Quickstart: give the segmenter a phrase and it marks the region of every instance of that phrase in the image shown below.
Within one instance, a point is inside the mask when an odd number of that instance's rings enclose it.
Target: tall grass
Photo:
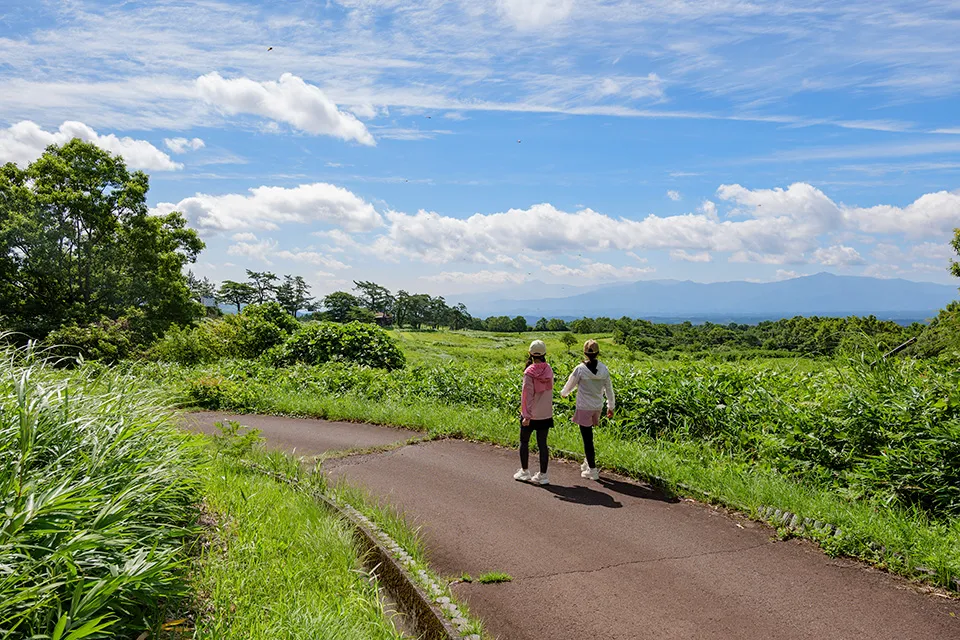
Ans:
[[[133,637],[160,626],[168,610],[176,607],[189,590],[183,576],[185,537],[191,534],[199,488],[195,474],[196,452],[156,408],[166,404],[156,391],[144,390],[141,381],[128,374],[83,367],[69,374],[54,371],[32,352],[0,349],[0,636],[63,639]]]

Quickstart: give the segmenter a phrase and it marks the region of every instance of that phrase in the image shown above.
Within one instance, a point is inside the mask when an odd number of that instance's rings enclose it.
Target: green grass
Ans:
[[[676,492],[718,501],[752,514],[766,505],[839,526],[842,536],[819,540],[827,552],[853,555],[909,575],[917,564],[934,570],[933,582],[949,586],[960,574],[960,372],[937,363],[906,358],[880,361],[878,354],[864,354],[860,360],[758,359],[734,363],[634,359],[603,335],[603,359],[611,368],[618,397],[616,418],[598,429],[600,465],[638,478],[655,479]],[[160,365],[140,368],[141,373],[183,393],[186,402],[212,408],[312,416],[392,424],[426,431],[430,437],[459,437],[510,446],[517,445],[516,417],[523,357],[530,338],[540,335],[394,331],[407,356],[407,369],[389,372],[341,363],[276,369],[254,361],[225,361],[193,369]],[[569,423],[573,402],[555,401],[558,428],[551,432],[551,447],[580,456],[579,434]],[[580,358],[560,347],[559,334],[545,334],[558,388]]]
[[[878,509],[876,505],[800,483],[772,469],[737,461],[701,443],[668,441],[647,437],[625,436],[615,428],[599,428],[596,433],[597,458],[599,466],[641,479],[654,479],[682,496],[691,494],[686,488],[694,488],[694,497],[705,499],[703,492],[711,493],[709,500],[755,514],[760,507],[771,506],[838,526],[843,535],[820,541],[829,553],[853,555],[896,572],[908,574],[919,564],[937,571],[935,582],[946,585],[960,573],[960,521],[936,522],[919,511],[893,508]],[[299,395],[274,394],[262,404],[261,411],[344,420],[363,420],[424,430],[432,437],[457,437],[516,447],[520,436],[514,419],[508,412],[449,406],[426,402],[413,406],[390,400],[372,404],[359,397],[307,397]],[[575,459],[582,459],[582,443],[577,429],[564,420],[550,434],[551,449],[570,451]],[[894,555],[899,553],[908,557],[906,565]]]
[[[477,578],[477,582],[484,584],[491,584],[509,582],[513,580],[512,576],[506,573],[500,572],[488,572],[481,575]]]
[[[139,636],[144,631],[158,632],[165,619],[179,617],[179,605],[189,592],[184,573],[186,558],[184,543],[192,537],[199,491],[195,469],[200,455],[158,409],[167,403],[167,397],[144,389],[141,380],[121,372],[92,367],[70,372],[54,370],[29,351],[0,350],[0,507],[0,628],[4,637],[71,639]]]
[[[269,477],[247,469],[224,457],[212,462],[204,482],[205,504],[211,525],[204,551],[196,563],[195,580],[202,613],[194,637],[215,639],[247,638],[366,640],[403,638],[386,618],[376,587],[358,564],[358,550],[349,525],[317,504],[312,498]]]

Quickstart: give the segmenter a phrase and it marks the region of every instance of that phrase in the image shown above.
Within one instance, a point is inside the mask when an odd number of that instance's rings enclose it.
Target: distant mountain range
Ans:
[[[874,315],[882,319],[909,321],[930,319],[941,308],[958,297],[958,287],[933,283],[818,273],[814,275],[767,283],[753,283],[742,281],[709,283],[669,280],[648,281],[592,287],[536,284],[484,296],[475,294],[447,297],[449,303],[464,302],[473,316],[507,315],[511,316],[572,318],[605,316],[617,318],[623,316],[671,321],[751,322],[797,316],[821,316]],[[538,291],[542,297],[535,299],[529,297],[530,291]]]

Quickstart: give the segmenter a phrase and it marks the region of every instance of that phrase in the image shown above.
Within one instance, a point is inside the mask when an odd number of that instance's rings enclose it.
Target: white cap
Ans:
[[[546,347],[545,343],[541,340],[535,340],[530,344],[529,351],[530,355],[542,356],[546,354]]]

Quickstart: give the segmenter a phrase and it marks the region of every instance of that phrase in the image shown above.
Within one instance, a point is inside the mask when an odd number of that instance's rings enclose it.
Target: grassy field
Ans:
[[[188,436],[173,425],[170,390],[144,383],[137,366],[105,367],[91,363],[72,370],[56,369],[28,350],[0,350],[0,547],[0,637],[63,640],[106,638],[360,638],[401,638],[385,615],[376,584],[365,575],[348,523],[323,510],[308,497],[238,464],[238,453],[251,453],[252,439],[224,438],[214,443],[204,437]],[[422,559],[424,553],[416,534],[400,517],[343,486],[336,493],[375,520],[409,552]],[[299,472],[299,462],[283,456],[262,457],[280,471]]]
[[[611,366],[618,395],[618,416],[598,430],[599,465],[641,478],[657,478],[680,492],[704,496],[752,513],[767,505],[838,526],[843,534],[819,540],[827,551],[857,556],[908,575],[920,564],[933,572],[933,581],[947,585],[960,575],[960,427],[957,373],[914,360],[893,360],[872,365],[873,354],[857,360],[780,359],[722,363],[634,358],[602,336],[603,359]],[[141,369],[141,374],[175,388],[190,403],[212,408],[295,414],[396,424],[425,430],[435,437],[454,436],[513,446],[517,444],[516,414],[524,349],[534,335],[439,332],[393,332],[405,352],[407,367],[390,372],[342,363],[274,368],[255,361],[226,361],[195,367],[155,364]],[[574,404],[557,399],[558,428],[551,433],[551,446],[577,454],[581,450],[578,433],[567,420]],[[580,358],[561,345],[557,336],[547,335],[548,351],[560,385]]]

